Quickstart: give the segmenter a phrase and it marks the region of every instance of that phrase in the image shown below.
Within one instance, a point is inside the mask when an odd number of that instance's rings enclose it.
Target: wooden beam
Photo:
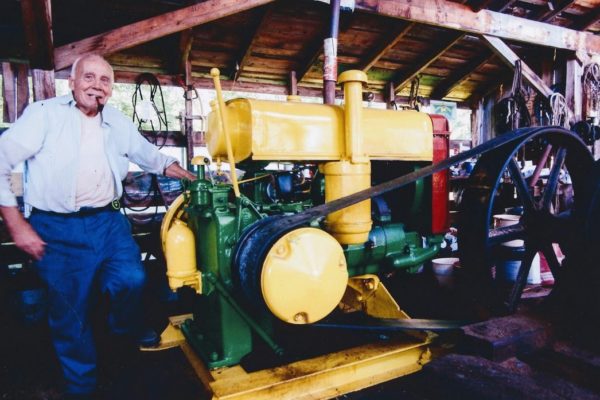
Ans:
[[[22,20],[25,35],[27,52],[31,68],[37,68],[46,70],[50,70],[54,69],[54,52],[51,16],[51,7],[50,0],[21,0]]]
[[[57,48],[54,53],[57,70],[69,67],[78,57],[91,52],[103,55],[109,54],[141,44],[155,39],[238,13],[275,1],[273,0],[208,0],[196,4],[128,25],[66,45]]]
[[[433,25],[475,34],[492,35],[500,38],[574,51],[580,51],[595,54],[600,54],[600,37],[585,32],[581,32],[549,24],[487,10],[482,10],[476,13],[466,6],[461,4],[446,0],[356,0],[355,9],[361,11]]]
[[[483,40],[500,59],[504,61],[508,65],[514,68],[516,61],[520,59],[518,55],[512,51],[513,50],[499,38],[486,35],[482,35]],[[521,59],[522,74],[524,79],[534,88],[539,92],[546,97],[550,96],[553,92],[535,72],[526,64]]]
[[[447,36],[446,40],[440,40],[430,52],[419,58],[419,60],[414,63],[415,66],[408,71],[403,73],[399,76],[395,77],[393,80],[396,93],[398,93],[408,84],[445,52],[463,38],[464,34],[455,32],[450,32]]]
[[[407,35],[412,28],[417,24],[413,22],[412,23],[399,25],[395,31],[390,35],[385,35],[390,39],[386,41],[383,41],[366,57],[364,61],[357,66],[357,69],[359,69],[366,73],[378,62],[381,57],[385,54],[393,47],[403,38]]]
[[[2,90],[3,100],[3,121],[9,123],[15,122],[21,115],[29,101],[28,66],[25,64],[13,64],[4,62],[2,65],[3,85]]]
[[[258,23],[253,27],[252,32],[246,32],[246,36],[248,40],[244,47],[243,45],[243,50],[240,56],[236,57],[237,67],[231,69],[236,72],[233,76],[233,81],[236,82],[239,78],[241,74],[243,69],[246,65],[252,54],[252,49],[258,39],[258,34],[267,24],[273,14],[274,9],[272,4],[263,14]]]
[[[33,92],[33,97],[34,101],[37,101],[46,99],[51,98],[56,96],[55,85],[55,80],[54,71],[48,71],[35,69],[31,71],[32,78]]]
[[[430,97],[436,99],[442,99],[456,87],[463,83],[465,81],[477,70],[492,61],[496,56],[489,51],[483,51],[480,55],[457,70],[435,87],[433,92]]]

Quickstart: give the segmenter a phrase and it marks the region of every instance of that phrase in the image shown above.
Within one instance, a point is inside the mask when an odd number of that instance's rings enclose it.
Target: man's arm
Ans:
[[[46,244],[33,229],[29,223],[22,216],[17,207],[4,206],[0,206],[0,213],[11,236],[16,246],[37,260],[41,259],[44,254]]]
[[[168,177],[181,179],[185,178],[193,181],[197,178],[195,174],[191,172],[186,170],[180,166],[178,162],[174,162],[167,167],[164,172],[164,175]]]

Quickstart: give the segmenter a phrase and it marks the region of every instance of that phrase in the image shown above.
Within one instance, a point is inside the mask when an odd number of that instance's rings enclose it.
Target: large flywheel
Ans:
[[[580,226],[573,210],[577,208],[578,195],[586,191],[587,179],[593,165],[593,158],[584,143],[571,132],[555,126],[536,130],[517,141],[512,141],[481,155],[471,174],[460,205],[459,245],[462,267],[469,286],[467,289],[480,304],[486,303],[497,311],[514,312],[527,282],[528,273],[537,253],[543,254],[558,285],[564,272],[555,251],[558,246],[567,254]],[[508,258],[520,261],[514,284],[507,284],[500,276],[498,269],[501,262]],[[500,226],[494,217],[508,212],[513,215],[515,224]]]

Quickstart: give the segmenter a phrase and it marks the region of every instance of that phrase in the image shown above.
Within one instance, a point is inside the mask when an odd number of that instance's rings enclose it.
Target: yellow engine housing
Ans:
[[[247,99],[234,99],[227,103],[225,116],[230,133],[235,161],[239,162],[249,159],[256,160],[289,161],[336,161],[345,157],[345,131],[344,110],[343,106],[290,102],[282,102]],[[372,160],[431,161],[433,152],[433,128],[431,120],[427,114],[414,111],[396,111],[366,108],[362,110],[362,121],[359,123],[363,138],[362,144],[364,153]],[[213,109],[209,115],[206,142],[210,155],[215,158],[227,159],[226,142],[217,111]]]

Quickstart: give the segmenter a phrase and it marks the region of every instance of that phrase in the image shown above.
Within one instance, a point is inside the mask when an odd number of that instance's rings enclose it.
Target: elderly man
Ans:
[[[122,181],[127,173],[130,160],[146,171],[176,178],[194,179],[194,175],[180,167],[176,160],[161,153],[141,136],[129,118],[106,104],[112,93],[114,74],[110,65],[99,55],[86,55],[75,62],[68,82],[73,94],[32,103],[20,118],[0,138],[0,212],[16,245],[34,259],[39,274],[48,287],[49,319],[53,342],[64,373],[67,398],[88,398],[96,389],[96,352],[90,327],[89,313],[96,288],[111,298],[109,325],[114,333],[139,338],[144,335],[140,320],[141,293],[145,280],[139,249],[132,237],[127,219],[118,210],[118,199],[122,193]],[[9,179],[12,168],[26,160],[25,202],[33,209],[28,223],[20,214],[14,194],[10,190]]]

